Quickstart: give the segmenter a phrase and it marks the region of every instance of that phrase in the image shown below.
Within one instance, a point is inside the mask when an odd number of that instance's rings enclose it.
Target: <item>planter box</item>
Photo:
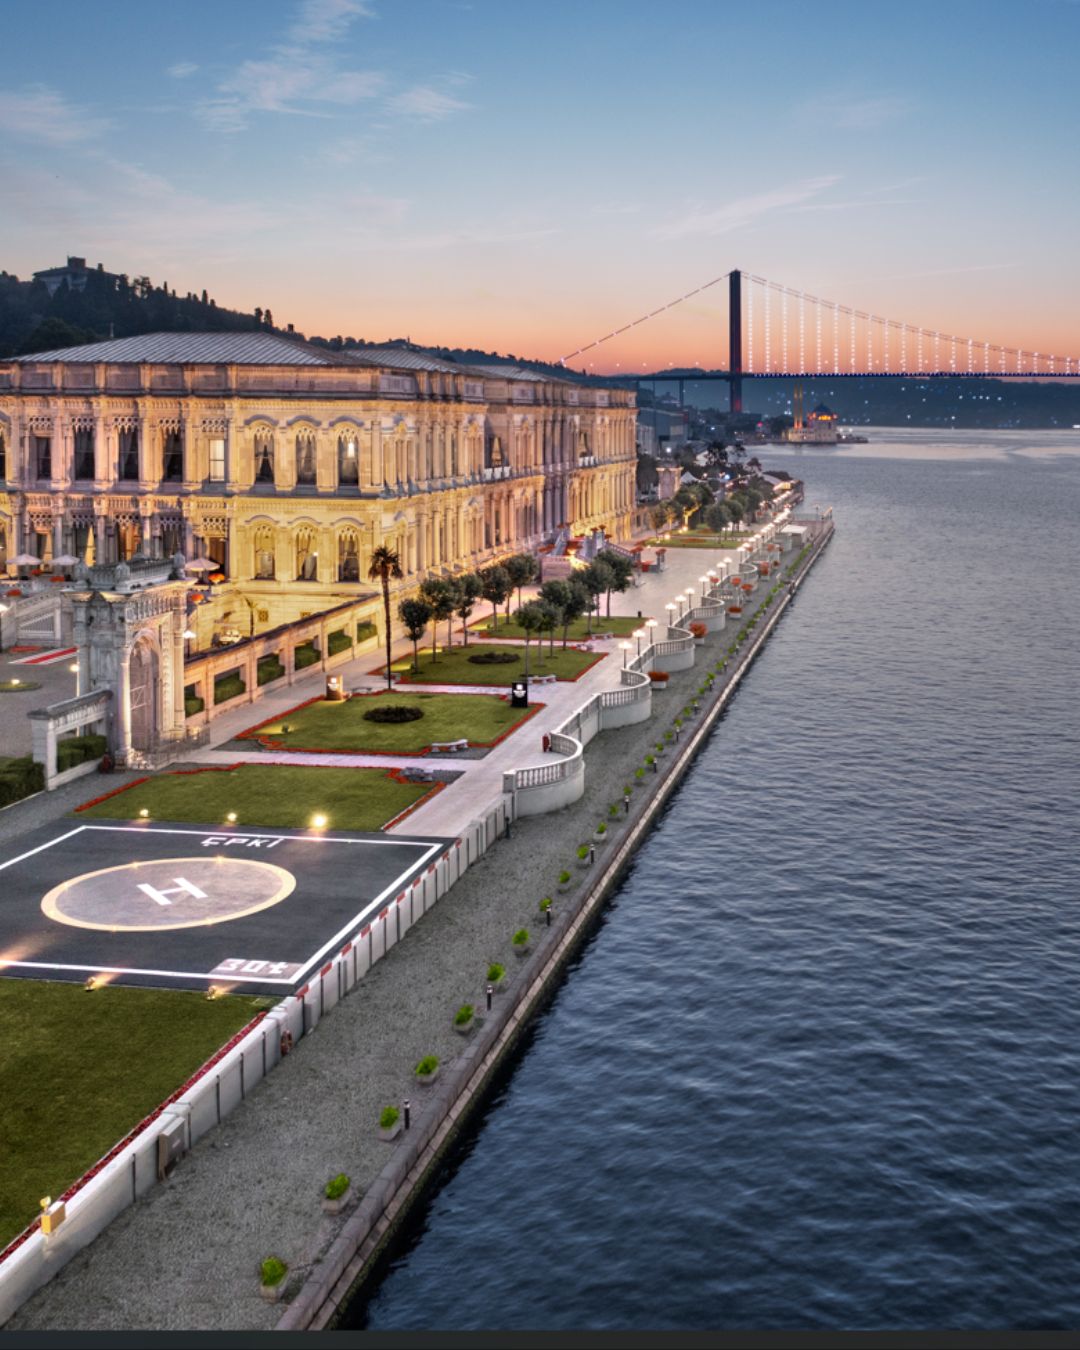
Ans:
[[[403,1129],[403,1123],[400,1118],[393,1126],[388,1129],[379,1126],[379,1139],[385,1142],[392,1142],[397,1139]]]
[[[598,832],[594,832],[593,837],[594,843],[598,844],[602,844],[606,842],[611,829],[608,826],[603,833]]]
[[[572,883],[568,881],[564,883],[562,882],[558,883],[557,889],[559,894],[566,894],[571,888]]]
[[[424,1075],[418,1074],[414,1074],[417,1083],[423,1086],[429,1086],[437,1079],[442,1065],[437,1065],[433,1071]]]
[[[475,1015],[465,1023],[457,1023],[456,1021],[452,1024],[455,1031],[459,1034],[464,1035],[468,1035],[474,1026],[476,1019]]]
[[[351,1190],[351,1186],[339,1196],[332,1199],[324,1195],[322,1199],[322,1212],[329,1215],[336,1215],[342,1212],[350,1198]]]
[[[516,956],[520,958],[523,958],[528,955],[531,949],[531,944],[515,944],[513,948]]]
[[[588,869],[591,865],[591,858],[587,856],[584,858],[579,858],[577,861],[577,865],[579,869]]]
[[[260,1292],[263,1299],[270,1302],[276,1302],[280,1299],[285,1283],[285,1278],[273,1285],[260,1284]]]

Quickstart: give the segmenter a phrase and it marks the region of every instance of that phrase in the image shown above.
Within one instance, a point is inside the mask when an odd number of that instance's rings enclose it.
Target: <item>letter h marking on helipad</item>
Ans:
[[[186,894],[193,898],[200,900],[208,898],[197,886],[183,878],[174,878],[176,887],[166,890],[160,890],[147,883],[138,883],[138,889],[160,905],[167,906],[173,903],[167,897],[171,895]]]

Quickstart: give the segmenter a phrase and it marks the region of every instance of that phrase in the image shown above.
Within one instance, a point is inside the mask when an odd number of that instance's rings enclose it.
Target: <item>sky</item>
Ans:
[[[1078,0],[933,0],[790,3],[778,0],[353,0],[1,1],[6,57],[0,77],[0,268],[23,277],[75,255],[243,310],[261,306],[305,333],[469,346],[555,360],[735,268],[908,323],[1064,356],[1080,356],[1076,53],[1080,48]],[[570,364],[605,371],[720,364],[726,351],[726,287],[716,286]]]

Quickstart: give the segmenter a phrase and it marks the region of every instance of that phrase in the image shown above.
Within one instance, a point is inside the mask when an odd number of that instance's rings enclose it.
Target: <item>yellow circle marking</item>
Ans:
[[[277,888],[271,895],[246,909],[228,913],[220,918],[204,918],[172,924],[130,925],[91,922],[66,915],[58,908],[62,897],[73,888],[96,877],[132,871],[148,864],[138,862],[101,869],[75,877],[55,887],[46,894],[41,903],[41,908],[46,917],[69,926],[108,932],[156,932],[210,926],[248,916],[273,906],[289,896],[296,887],[296,878],[283,868],[259,860],[236,858],[225,858],[220,854],[212,856],[215,861],[241,864],[248,868],[257,868],[277,880]],[[199,857],[175,858],[156,860],[171,867],[184,863],[197,862],[206,866],[212,859],[204,855]]]

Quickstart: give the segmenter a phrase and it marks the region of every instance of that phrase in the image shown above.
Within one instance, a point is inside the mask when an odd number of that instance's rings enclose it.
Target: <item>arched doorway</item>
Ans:
[[[133,749],[149,753],[154,747],[158,738],[159,716],[158,706],[160,678],[160,664],[157,650],[151,642],[144,639],[138,642],[132,650],[129,663],[130,685],[131,740]]]

